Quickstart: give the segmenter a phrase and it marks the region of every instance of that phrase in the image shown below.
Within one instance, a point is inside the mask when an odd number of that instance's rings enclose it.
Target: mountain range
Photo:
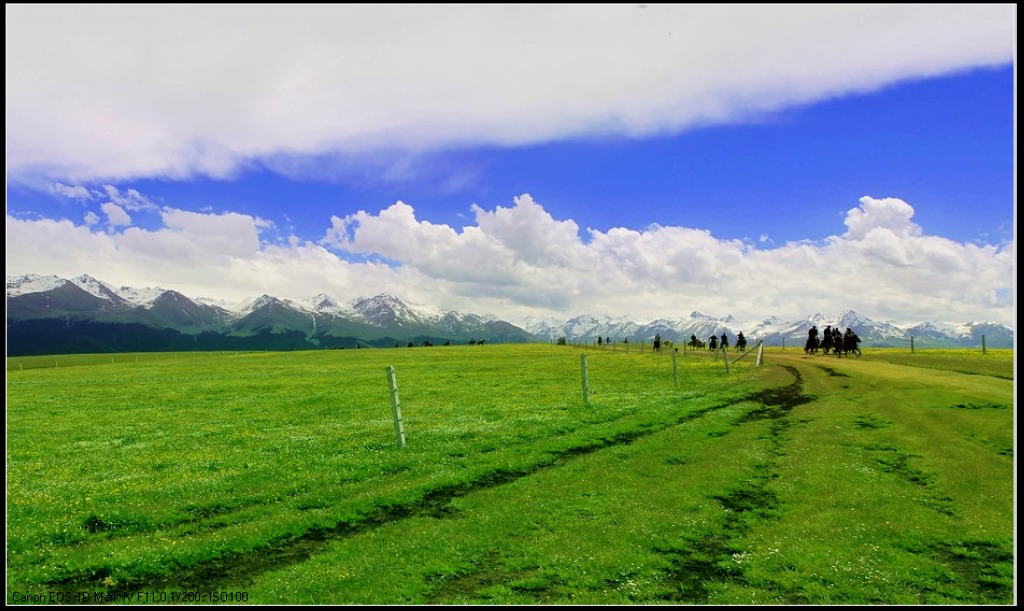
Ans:
[[[661,319],[641,324],[627,319],[582,315],[566,320],[525,319],[517,325],[497,318],[450,311],[431,306],[412,305],[388,294],[356,298],[344,304],[323,293],[301,302],[265,295],[233,305],[184,295],[176,291],[152,288],[115,287],[87,275],[69,279],[31,274],[7,278],[7,350],[8,356],[108,352],[215,350],[279,350],[410,346],[479,343],[515,343],[559,340],[592,343],[599,337],[615,341],[645,342],[658,334],[665,340],[683,343],[693,335],[703,340],[726,333],[733,344],[737,333],[743,332],[749,343],[762,339],[767,345],[801,346],[811,325],[851,327],[863,338],[862,348],[909,346],[911,337],[920,347],[977,347],[984,337],[988,348],[1012,348],[1015,330],[997,323],[875,322],[851,310],[829,315],[817,314],[795,321],[783,321],[773,317],[758,321],[739,321],[732,317],[716,318],[695,311],[680,319]]]
[[[536,336],[544,338],[565,337],[569,339],[589,339],[591,343],[598,337],[619,341],[627,337],[631,342],[649,340],[657,334],[663,339],[683,343],[694,336],[703,341],[726,334],[731,345],[735,345],[736,335],[742,332],[750,344],[759,340],[770,346],[787,346],[802,347],[812,326],[816,326],[821,332],[827,326],[852,329],[862,338],[862,347],[909,347],[912,337],[915,346],[937,348],[980,347],[984,336],[985,346],[992,348],[1013,348],[1014,330],[997,322],[942,323],[931,322],[903,323],[874,321],[852,310],[829,314],[818,313],[799,320],[783,320],[773,317],[755,321],[740,321],[730,316],[717,318],[695,311],[680,319],[659,319],[641,325],[624,318],[598,317],[581,315],[564,322],[529,320],[522,326]]]

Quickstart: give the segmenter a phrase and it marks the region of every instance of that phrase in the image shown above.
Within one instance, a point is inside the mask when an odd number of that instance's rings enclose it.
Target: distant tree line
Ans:
[[[419,336],[401,343],[394,336],[367,340],[356,337],[315,336],[311,338],[296,330],[273,332],[268,330],[245,336],[230,335],[208,331],[193,335],[166,328],[157,328],[138,323],[123,323],[60,319],[35,319],[22,321],[8,321],[7,334],[7,356],[36,356],[40,355],[141,352],[234,351],[278,351],[332,349],[383,348],[404,346],[408,347],[442,345],[449,346],[460,341],[447,338]],[[483,344],[486,340],[474,338],[464,342],[474,345]]]

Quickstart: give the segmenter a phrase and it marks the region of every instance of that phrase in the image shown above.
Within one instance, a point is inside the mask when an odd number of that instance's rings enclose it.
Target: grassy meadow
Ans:
[[[1015,602],[1013,352],[866,350],[859,360],[768,349],[761,368],[751,354],[729,366],[707,353],[672,354],[537,344],[261,353],[195,353],[8,358],[7,368],[7,602],[352,604],[1008,604]],[[407,446],[397,448],[387,367],[395,369]],[[588,401],[583,398],[581,354],[586,353]]]

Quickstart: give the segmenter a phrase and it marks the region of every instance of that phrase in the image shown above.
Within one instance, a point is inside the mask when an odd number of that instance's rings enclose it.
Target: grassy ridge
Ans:
[[[1012,385],[996,371],[971,375],[893,364],[882,351],[859,359],[808,358],[796,353],[769,353],[769,367],[755,368],[748,357],[726,371],[706,354],[679,358],[681,388],[674,388],[670,354],[588,352],[591,405],[582,405],[579,352],[571,348],[535,345],[292,353],[198,354],[160,360],[37,369],[8,362],[8,590],[39,593],[56,587],[124,594],[143,589],[170,592],[206,587],[246,592],[248,602],[452,603],[624,602],[797,603],[1006,603],[1012,586]],[[409,445],[397,451],[383,366],[395,365]]]

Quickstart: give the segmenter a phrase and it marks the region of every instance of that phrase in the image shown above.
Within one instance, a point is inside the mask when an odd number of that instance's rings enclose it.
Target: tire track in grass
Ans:
[[[713,598],[717,586],[751,587],[738,560],[750,552],[741,545],[751,528],[770,526],[782,504],[768,484],[778,477],[777,458],[784,455],[788,428],[803,422],[792,414],[792,409],[815,399],[802,393],[802,379],[798,370],[785,367],[797,380],[789,386],[773,389],[748,397],[758,400],[762,407],[751,410],[734,422],[735,427],[754,421],[768,421],[768,457],[753,465],[753,477],[740,485],[711,496],[727,513],[721,528],[712,533],[683,535],[682,541],[650,548],[665,559],[661,582],[671,587],[670,591],[635,600],[633,604],[665,603],[706,604]],[[983,539],[951,543],[943,541],[924,547],[921,552],[934,556],[955,575],[959,588],[925,588],[921,590],[975,604],[997,604],[1012,597],[1012,550],[1004,545]],[[566,598],[558,592],[565,582],[556,575],[541,573],[535,567],[513,571],[489,554],[465,572],[439,573],[434,577],[439,585],[426,600],[426,604],[449,604],[478,599],[482,589],[501,586],[531,600],[526,604],[551,604]],[[813,604],[820,601],[768,580],[756,586],[781,604]],[[873,417],[857,417],[854,422],[855,427],[868,430],[888,428],[893,423]],[[907,480],[922,486],[927,484],[903,465],[898,471],[911,477]],[[622,588],[624,577],[605,581],[610,588]],[[886,603],[883,599],[872,599],[871,604]]]
[[[509,483],[551,468],[557,468],[577,458],[601,450],[626,445],[671,427],[686,423],[740,403],[755,402],[763,404],[743,417],[742,422],[766,418],[777,418],[780,410],[787,411],[794,406],[813,399],[802,394],[802,378],[795,368],[783,365],[797,379],[787,386],[769,389],[682,415],[675,419],[654,424],[640,423],[638,429],[590,439],[558,453],[549,454],[548,459],[520,468],[495,470],[470,482],[440,486],[414,502],[380,506],[357,521],[344,521],[327,528],[314,528],[300,535],[285,537],[252,551],[227,554],[199,564],[174,567],[169,575],[147,579],[125,580],[105,588],[109,599],[122,600],[136,592],[237,590],[239,586],[264,573],[305,561],[333,541],[367,532],[385,525],[418,516],[438,516],[447,511],[452,500],[474,492]],[[111,574],[100,569],[87,575],[76,576],[46,585],[94,591],[110,582]],[[724,503],[742,503],[738,500],[719,500]]]
[[[728,581],[743,583],[742,573],[730,561],[733,555],[742,551],[734,548],[731,542],[742,537],[746,531],[750,514],[769,520],[778,503],[776,496],[766,486],[775,476],[774,461],[770,459],[757,464],[753,482],[745,479],[743,487],[709,497],[729,511],[722,531],[703,537],[692,537],[686,542],[668,547],[653,547],[651,551],[666,558],[667,569],[662,572],[665,584],[673,591],[637,602],[698,604],[707,603],[710,595],[708,583]],[[427,599],[426,604],[440,604],[475,599],[480,588],[502,584],[516,592],[534,599],[533,604],[550,604],[559,598],[554,591],[562,583],[560,579],[535,575],[529,570],[510,571],[487,557],[472,571],[454,576],[445,576],[444,583]],[[784,432],[791,424],[787,417],[792,408],[815,399],[802,393],[803,379],[798,370],[789,366],[783,366],[795,379],[792,384],[755,393],[729,405],[741,402],[755,402],[762,405],[749,411],[734,423],[734,427],[757,421],[770,420],[771,454],[780,455]],[[605,582],[612,588],[618,588],[623,584],[618,580]],[[704,410],[701,415],[707,415],[711,410]]]
[[[963,584],[960,589],[961,594],[960,599],[966,604],[982,605],[997,604],[1006,604],[1014,599],[1014,553],[1011,547],[997,542],[972,540],[972,541],[938,542],[934,544],[930,548],[957,577],[957,581]]]
[[[932,584],[920,586],[923,601],[931,594],[947,599],[958,600],[965,604],[1004,604],[1014,599],[1014,563],[1013,540],[996,538],[975,538],[947,540],[943,539],[903,546],[907,552],[924,556],[955,576],[937,587]],[[918,498],[922,505],[944,517],[959,518],[960,514],[953,498],[941,492],[936,481],[936,475],[913,466],[912,461],[922,456],[885,443],[869,443],[863,446],[879,471],[900,479],[923,492]],[[981,401],[934,407],[938,409],[1003,410],[1012,408],[1008,404],[988,401]],[[872,415],[856,417],[853,422],[854,427],[865,430],[881,430],[893,426],[893,422]],[[950,368],[949,372],[977,376],[1004,377],[999,374],[960,370]],[[815,365],[831,377],[851,377],[827,367]],[[995,451],[998,455],[1013,456],[1012,449]],[[787,600],[787,604],[808,604],[813,601]],[[932,369],[922,365],[907,365]]]
[[[772,513],[778,506],[778,497],[766,486],[776,476],[774,459],[769,458],[756,466],[755,477],[739,488],[711,497],[729,511],[721,532],[709,537],[694,539],[681,546],[670,548],[655,548],[654,551],[666,557],[670,567],[665,571],[667,582],[674,586],[674,591],[661,597],[660,601],[690,604],[707,604],[710,596],[709,584],[729,582],[741,584],[745,583],[742,573],[730,560],[744,550],[734,548],[731,542],[741,538],[748,529],[747,513],[764,520],[771,519]],[[815,398],[803,393],[803,378],[795,367],[783,365],[795,378],[793,384],[756,393],[749,398],[762,406],[751,411],[737,421],[736,426],[760,420],[770,420],[771,456],[781,456],[784,432],[793,425],[788,416],[792,409]],[[791,600],[790,604],[799,604],[805,601]]]

